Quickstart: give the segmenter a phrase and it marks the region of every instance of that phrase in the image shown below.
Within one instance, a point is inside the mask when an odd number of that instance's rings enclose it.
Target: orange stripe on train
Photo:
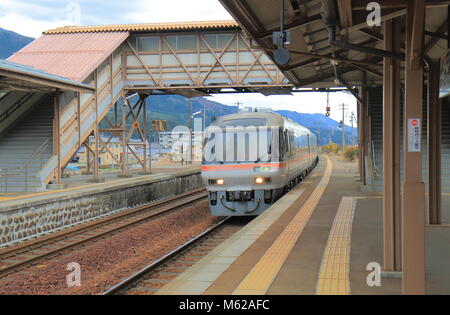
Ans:
[[[217,171],[236,170],[249,170],[253,169],[257,167],[265,167],[278,168],[282,168],[286,166],[286,162],[283,162],[279,163],[275,163],[253,164],[235,164],[213,165],[202,165],[201,168],[202,171]]]

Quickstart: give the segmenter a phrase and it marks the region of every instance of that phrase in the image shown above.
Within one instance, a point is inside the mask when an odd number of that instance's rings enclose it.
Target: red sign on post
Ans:
[[[421,119],[417,118],[418,119],[408,119],[408,152],[421,152]]]

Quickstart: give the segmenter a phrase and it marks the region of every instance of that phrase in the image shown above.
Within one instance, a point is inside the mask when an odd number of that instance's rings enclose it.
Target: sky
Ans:
[[[217,0],[76,0],[0,0],[0,27],[27,36],[38,38],[45,30],[68,25],[94,25],[140,23],[214,20],[227,20],[232,18]],[[292,96],[272,96],[266,97],[259,94],[233,94],[215,95],[209,99],[229,105],[233,105],[237,102],[242,103],[244,107],[269,107],[275,110],[283,109],[306,113],[325,113],[327,101],[326,93],[297,93]],[[343,113],[338,110],[338,105],[344,103],[349,105],[349,113],[352,111],[356,113],[356,99],[348,93],[330,93],[331,118],[340,121]]]

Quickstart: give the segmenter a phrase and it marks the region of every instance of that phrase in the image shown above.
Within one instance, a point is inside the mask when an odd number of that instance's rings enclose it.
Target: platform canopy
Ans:
[[[286,47],[290,53],[290,59],[287,64],[279,65],[285,76],[297,87],[305,87],[358,86],[362,84],[371,85],[382,85],[383,57],[387,56],[404,60],[404,54],[396,55],[383,50],[383,31],[381,26],[369,26],[367,22],[369,16],[374,10],[367,5],[372,1],[360,0],[285,0],[285,19],[284,28],[291,33],[290,43]],[[274,60],[274,50],[278,48],[273,42],[273,32],[280,31],[281,9],[282,0],[219,0],[223,5],[247,33]],[[426,51],[430,58],[438,58],[446,51],[447,29],[447,6],[450,1],[427,0],[426,5]],[[381,21],[406,16],[406,0],[384,0],[376,2],[381,5]]]
[[[15,92],[50,92],[59,89],[63,91],[71,91],[80,92],[93,91],[96,89],[92,86],[87,84],[80,83],[64,77],[54,75],[34,68],[29,66],[26,66],[3,60],[0,60],[0,93]]]

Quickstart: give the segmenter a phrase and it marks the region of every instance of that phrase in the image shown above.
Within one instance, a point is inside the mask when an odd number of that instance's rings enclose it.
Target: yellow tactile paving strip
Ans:
[[[265,211],[251,222],[222,243],[199,261],[159,290],[154,294],[161,295],[198,295],[204,293],[215,280],[240,257],[241,254],[245,251],[288,209],[305,191],[298,186],[284,196],[271,206],[270,211]]]
[[[309,198],[305,203],[298,213],[278,237],[273,244],[259,261],[239,285],[233,292],[234,295],[262,295],[266,293],[303,231],[327,187],[332,173],[333,166],[331,160],[325,156],[327,162],[327,166],[323,177]]]
[[[325,248],[320,270],[316,294],[321,295],[346,295],[350,294],[349,272],[352,224],[354,216],[355,202],[355,197],[343,197],[341,201]]]

